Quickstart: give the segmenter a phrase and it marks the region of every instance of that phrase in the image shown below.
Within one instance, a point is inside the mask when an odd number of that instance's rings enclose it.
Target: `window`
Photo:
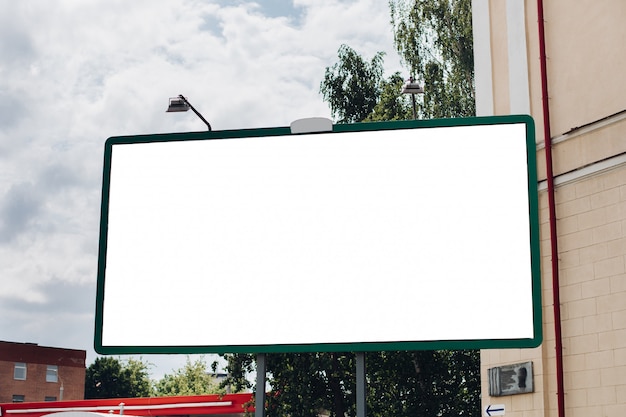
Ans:
[[[45,396],[45,397],[44,401],[49,402],[56,401],[57,399],[57,397],[55,396]]]
[[[26,364],[24,363],[15,363],[14,370],[14,379],[17,380],[26,380],[27,370]]]
[[[58,367],[55,365],[47,365],[46,374],[46,382],[58,382]]]
[[[25,396],[23,395],[15,395],[15,393],[12,397],[12,402],[17,403],[24,402],[25,400]]]

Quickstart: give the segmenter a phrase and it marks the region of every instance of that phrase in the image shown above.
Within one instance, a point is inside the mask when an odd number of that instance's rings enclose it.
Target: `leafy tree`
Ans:
[[[368,414],[374,416],[404,416],[427,417],[434,416],[451,417],[480,415],[480,367],[478,351],[401,351],[399,352],[373,352],[367,354],[368,378]]]
[[[334,416],[355,415],[355,402],[354,353],[277,353],[275,354],[266,354],[267,380],[273,390],[266,400],[267,417],[286,416],[317,417],[321,412]],[[226,354],[222,356],[228,361],[226,368],[229,377],[222,384],[230,384],[241,389],[253,387],[247,376],[254,368],[254,356],[249,354]]]
[[[341,45],[338,51],[339,62],[330,67],[326,67],[324,79],[320,85],[320,91],[324,98],[329,104],[334,117],[338,118],[339,123],[350,123],[362,121],[374,110],[380,96],[381,82],[383,74],[383,52],[378,52],[370,62],[366,62],[360,55],[347,45]]]
[[[86,369],[85,394],[85,399],[118,398],[146,397],[152,395],[152,383],[149,377],[148,370],[148,364],[140,360],[128,359],[125,363],[113,357],[99,357]]]
[[[435,417],[480,416],[480,367],[478,351],[385,351],[366,353],[367,373],[367,399],[368,415],[374,417],[394,416],[399,417]],[[354,416],[356,412],[355,383],[355,362],[353,353],[283,353],[279,354],[266,354],[267,378],[272,390],[266,401],[268,417],[289,416],[315,417],[323,412],[331,416]],[[229,383],[240,383],[243,388],[252,386],[245,374],[253,368],[253,355],[230,354],[224,356],[228,362]]]
[[[294,416],[315,417],[325,410],[333,416],[355,415],[355,402],[354,355],[347,353],[298,353],[296,354],[283,354],[269,355],[267,361],[268,369],[272,369],[270,381],[273,391],[267,400],[269,410],[268,415],[275,416]]]
[[[153,395],[153,382],[149,376],[149,363],[140,360],[129,358],[124,365],[124,373],[129,381],[131,389],[130,391],[131,397],[147,397]]]
[[[471,0],[390,0],[389,5],[395,45],[409,74],[424,84],[425,94],[417,96],[417,117],[424,119],[474,116],[475,110]],[[320,92],[338,123],[409,119],[413,117],[408,97],[401,94],[401,87],[404,80],[398,72],[385,79],[383,75],[383,52],[378,52],[371,62],[366,62],[355,50],[343,44],[338,51],[338,63],[326,68],[324,79],[320,85]]]
[[[412,109],[407,96],[402,94],[401,90],[405,81],[398,71],[386,79],[383,79],[380,83],[380,94],[377,102],[372,111],[363,121],[367,122],[372,121],[381,121],[404,120],[412,118]]]
[[[194,395],[225,393],[225,389],[221,388],[213,376],[210,375],[208,366],[204,359],[200,358],[193,362],[187,357],[186,366],[177,370],[172,374],[165,374],[163,378],[156,383],[155,388],[155,392],[157,396]]]
[[[395,45],[411,75],[424,78],[425,92],[419,104],[419,113],[421,118],[467,117],[475,114],[473,46],[471,0],[389,0]]]

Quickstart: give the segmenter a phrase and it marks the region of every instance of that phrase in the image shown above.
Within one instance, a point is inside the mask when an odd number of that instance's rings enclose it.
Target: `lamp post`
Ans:
[[[169,104],[168,108],[165,112],[185,112],[191,109],[207,126],[209,131],[213,130],[212,129],[210,124],[191,104],[182,94],[177,97],[173,97],[169,99]]]
[[[401,92],[403,94],[411,94],[412,100],[413,119],[415,120],[417,119],[415,94],[423,94],[424,90],[422,86],[416,81],[412,75],[406,82],[403,86]]]

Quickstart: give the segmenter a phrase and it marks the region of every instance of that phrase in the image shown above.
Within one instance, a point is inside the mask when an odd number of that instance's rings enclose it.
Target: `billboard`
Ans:
[[[120,137],[109,138],[105,145],[97,294],[95,348],[99,354],[404,350],[409,349],[534,347],[541,343],[541,316],[537,187],[533,120],[527,116],[498,117],[334,125],[331,132],[292,134],[289,127]]]

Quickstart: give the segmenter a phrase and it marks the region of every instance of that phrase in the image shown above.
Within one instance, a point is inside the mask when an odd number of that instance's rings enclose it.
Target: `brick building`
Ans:
[[[553,0],[473,0],[473,16],[477,114],[481,116],[512,114],[531,114],[535,120],[540,201],[543,320],[543,344],[535,349],[483,350],[481,354],[482,396],[484,415],[504,415],[511,417],[624,417],[626,412],[626,81],[624,43],[626,39],[626,2],[622,0],[589,1]],[[511,371],[525,363],[533,363],[522,375],[533,378],[533,385],[512,395],[497,389],[493,376],[500,372],[519,385],[519,375]]]
[[[82,350],[38,346],[37,344],[0,341],[0,403],[11,402],[24,402],[70,400],[80,400],[84,399],[85,366],[86,352]]]

